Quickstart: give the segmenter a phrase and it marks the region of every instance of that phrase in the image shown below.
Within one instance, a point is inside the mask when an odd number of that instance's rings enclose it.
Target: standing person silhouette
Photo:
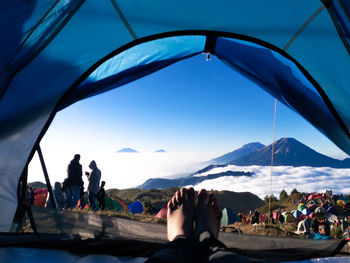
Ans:
[[[87,172],[85,172],[89,182],[88,189],[89,207],[94,211],[96,211],[96,204],[95,204],[98,191],[99,191],[100,180],[101,178],[101,172],[97,167],[96,163],[94,160],[90,162],[89,167],[91,169],[92,169],[91,173]]]
[[[78,201],[80,197],[80,188],[83,182],[82,179],[82,167],[80,163],[79,164],[80,158],[80,154],[75,154],[74,157],[69,164],[67,169],[68,177],[67,184],[68,184],[65,194],[66,192],[66,200],[65,207],[68,208],[73,208],[77,206]]]
[[[103,181],[102,180],[101,185],[97,194],[97,200],[99,204],[100,210],[105,210],[105,191],[104,187],[105,185],[105,181]]]

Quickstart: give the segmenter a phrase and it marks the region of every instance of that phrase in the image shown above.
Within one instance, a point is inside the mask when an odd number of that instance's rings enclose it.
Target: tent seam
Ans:
[[[128,22],[118,5],[115,0],[110,0],[114,8],[117,12],[125,26],[130,34],[135,41],[137,38],[137,36],[131,26]]]
[[[306,20],[306,21],[297,31],[288,42],[283,49],[285,51],[291,46],[296,39],[314,19],[315,18],[322,12],[325,7],[323,4],[310,18]]]

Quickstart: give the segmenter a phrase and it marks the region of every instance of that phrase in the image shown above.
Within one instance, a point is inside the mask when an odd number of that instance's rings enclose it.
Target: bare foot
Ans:
[[[170,201],[168,202],[167,223],[167,232],[168,240],[171,241],[176,237],[180,235],[184,235],[189,238],[193,237],[194,210],[194,196],[195,196],[193,188],[185,189],[187,188],[182,188],[178,191],[177,191]]]
[[[222,215],[220,207],[216,198],[213,194],[208,194],[206,190],[203,189],[198,192],[198,203],[196,208],[195,229],[195,236],[198,236],[205,231],[209,231],[215,238],[218,238],[220,227],[221,219]]]

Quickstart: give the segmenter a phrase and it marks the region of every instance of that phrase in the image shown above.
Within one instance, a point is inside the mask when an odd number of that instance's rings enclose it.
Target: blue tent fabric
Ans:
[[[338,212],[335,207],[330,206],[330,207],[327,208],[327,212],[331,214],[338,215]]]
[[[331,15],[339,34],[343,42],[349,53],[350,53],[350,19],[349,21],[350,13],[350,2],[345,0],[336,0],[334,1],[328,1],[329,3],[328,8],[330,15]]]
[[[342,194],[341,194],[338,199],[339,200],[344,200],[342,201],[347,202],[349,199]]]
[[[0,152],[0,205],[3,209],[3,215],[0,220],[0,231],[9,231],[17,206],[17,184],[57,111],[77,101],[120,86],[178,61],[203,52],[209,52],[217,56],[231,67],[256,83],[283,103],[300,114],[345,152],[350,154],[350,111],[348,104],[350,97],[349,25],[349,2],[344,0],[325,1],[315,0],[265,0],[215,2],[207,0],[197,1],[155,1],[114,1],[72,0],[60,1],[38,0],[25,1],[15,0],[0,1],[0,30],[3,37],[0,41]]]
[[[292,214],[294,218],[298,219],[302,214],[302,212],[298,210],[294,210],[293,212],[292,210]]]
[[[309,209],[305,208],[302,210],[302,214],[309,216],[311,213],[311,211]]]
[[[142,203],[139,201],[135,201],[133,202],[128,206],[129,210],[132,214],[140,214],[142,213],[144,209]]]

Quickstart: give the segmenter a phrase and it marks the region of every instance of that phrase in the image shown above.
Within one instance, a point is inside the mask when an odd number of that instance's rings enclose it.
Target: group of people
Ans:
[[[96,201],[97,201],[101,210],[104,210],[105,206],[105,191],[104,187],[106,182],[102,181],[100,186],[101,172],[94,160],[90,162],[89,167],[91,170],[91,172],[85,172],[88,182],[89,182],[87,191],[88,197],[85,201],[85,195],[83,178],[83,171],[82,166],[80,163],[80,154],[75,154],[73,159],[70,162],[67,169],[67,177],[62,184],[56,181],[53,190],[58,208],[76,208],[80,199],[79,208],[84,208],[88,200],[89,207],[93,211],[97,211],[96,205]],[[46,207],[52,207],[49,196],[46,203]]]

